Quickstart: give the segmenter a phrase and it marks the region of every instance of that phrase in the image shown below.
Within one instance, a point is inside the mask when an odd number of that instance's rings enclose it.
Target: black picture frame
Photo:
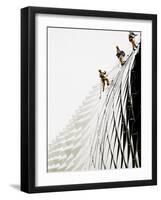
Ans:
[[[157,15],[151,14],[128,13],[118,12],[113,12],[90,10],[84,10],[66,9],[56,8],[34,7],[27,7],[21,9],[21,190],[28,193],[47,192],[53,192],[73,190],[98,189],[124,187],[138,186],[157,185]],[[35,119],[35,72],[35,14],[54,14],[76,16],[83,16],[111,18],[126,19],[152,20],[152,180],[127,181],[115,182],[110,182],[82,184],[70,185],[48,186],[44,186],[40,187],[35,186]]]

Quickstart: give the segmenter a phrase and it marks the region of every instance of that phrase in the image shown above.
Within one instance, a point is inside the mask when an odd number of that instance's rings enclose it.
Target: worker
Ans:
[[[135,33],[131,32],[129,32],[129,41],[132,45],[133,50],[134,50],[138,47],[137,46],[135,42],[135,39],[134,39],[137,35]]]
[[[109,85],[109,81],[108,76],[106,72],[107,71],[102,71],[101,69],[97,70],[99,71],[99,76],[101,80],[103,89],[104,92],[105,87],[106,83],[108,87]]]
[[[125,52],[121,50],[120,50],[118,46],[116,46],[116,50],[117,52],[116,56],[117,56],[122,66],[123,64],[124,66],[125,60],[124,62]]]

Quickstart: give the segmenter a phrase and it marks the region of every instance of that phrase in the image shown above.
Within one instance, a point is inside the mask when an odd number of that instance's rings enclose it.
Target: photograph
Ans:
[[[47,27],[47,116],[48,121],[47,129],[48,145],[47,168],[48,172],[84,171],[89,170],[103,170],[116,169],[137,168],[141,168],[141,32],[133,30],[126,31],[121,30],[92,29],[65,27]]]

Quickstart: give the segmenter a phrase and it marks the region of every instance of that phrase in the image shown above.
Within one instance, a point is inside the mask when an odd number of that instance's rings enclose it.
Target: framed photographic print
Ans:
[[[157,185],[157,16],[153,14],[143,14],[85,10],[33,7],[29,7],[21,9],[21,190],[29,193],[42,192],[124,187],[153,185]]]

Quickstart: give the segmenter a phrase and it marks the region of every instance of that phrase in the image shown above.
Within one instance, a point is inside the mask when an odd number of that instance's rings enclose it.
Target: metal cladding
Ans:
[[[137,131],[133,128],[136,118],[133,106],[133,95],[131,87],[131,77],[133,76],[132,71],[136,65],[135,59],[140,50],[139,45],[136,50],[132,52],[123,66],[118,65],[110,74],[110,76],[113,80],[111,84],[100,95],[100,86],[98,85],[94,86],[89,94],[73,116],[68,125],[64,129],[48,147],[48,172],[72,171],[99,170],[129,168],[137,168],[141,166],[138,145],[139,136]],[[133,135],[137,136],[135,140]]]

